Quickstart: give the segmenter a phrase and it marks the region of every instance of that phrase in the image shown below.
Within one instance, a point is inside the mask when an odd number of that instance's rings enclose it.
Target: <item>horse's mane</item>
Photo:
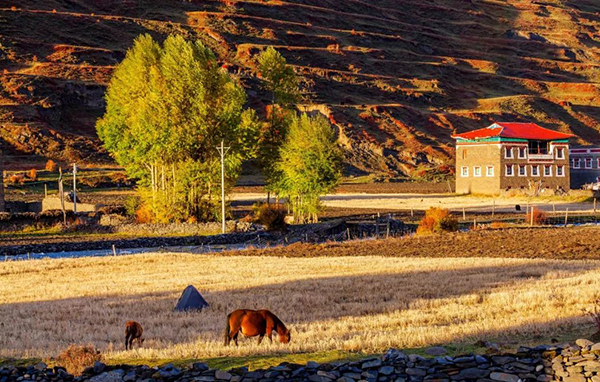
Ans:
[[[272,316],[275,324],[275,328],[280,327],[286,332],[288,331],[287,327],[285,325],[276,315],[269,311],[269,312]],[[284,333],[279,333],[278,331],[278,334],[282,334]]]

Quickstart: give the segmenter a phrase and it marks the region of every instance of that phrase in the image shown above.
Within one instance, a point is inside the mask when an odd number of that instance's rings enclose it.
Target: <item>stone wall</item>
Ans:
[[[160,368],[144,366],[109,366],[99,363],[87,368],[82,376],[74,377],[58,366],[49,370],[44,363],[27,367],[0,366],[0,382],[66,381],[87,382],[237,382],[287,382],[298,381],[321,382],[515,382],[600,382],[600,345],[586,340],[578,340],[576,345],[523,347],[513,354],[446,356],[444,348],[430,348],[426,352],[432,356],[407,355],[399,350],[391,349],[382,356],[364,359],[360,361],[325,364],[309,362],[305,365],[283,363],[265,370],[248,371],[246,367],[226,371],[213,369],[202,363],[195,363],[189,368],[181,369],[170,364]]]

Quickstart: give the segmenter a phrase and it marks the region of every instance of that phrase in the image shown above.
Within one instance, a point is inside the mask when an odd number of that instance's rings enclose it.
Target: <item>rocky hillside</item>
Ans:
[[[103,112],[103,94],[111,73],[139,33],[149,33],[160,39],[172,32],[204,40],[247,86],[251,105],[262,111],[270,98],[261,91],[255,76],[255,54],[268,45],[274,45],[298,71],[313,102],[305,108],[326,113],[339,131],[340,142],[347,150],[348,173],[374,172],[392,176],[420,174],[424,168],[442,167],[453,159],[452,133],[482,127],[496,120],[529,120],[579,136],[579,143],[600,143],[600,95],[600,4],[593,0],[378,0],[290,0],[218,1],[186,0],[0,0],[0,136],[13,160],[52,158],[96,163],[110,160],[95,137],[94,122]]]

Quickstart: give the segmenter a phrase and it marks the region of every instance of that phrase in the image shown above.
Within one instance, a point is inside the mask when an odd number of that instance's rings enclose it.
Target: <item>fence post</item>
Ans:
[[[593,212],[595,216],[596,213],[596,208],[597,198],[594,198],[593,207]]]
[[[112,248],[113,256],[117,256],[115,245],[113,243]]]
[[[552,203],[553,213],[556,213],[556,206],[554,202]]]
[[[465,207],[462,208],[463,220],[466,220],[466,216]]]
[[[494,218],[495,214],[495,199],[493,200],[492,213],[492,219]]]
[[[530,213],[530,227],[532,227],[534,222],[534,207],[532,206]]]
[[[390,232],[390,222],[389,217],[387,221],[386,234],[386,239],[389,238]]]
[[[565,213],[565,221],[564,225],[565,227],[567,226],[568,218],[568,214],[569,210],[567,206]]]
[[[412,206],[410,209],[411,218],[412,217],[414,217],[414,210]]]

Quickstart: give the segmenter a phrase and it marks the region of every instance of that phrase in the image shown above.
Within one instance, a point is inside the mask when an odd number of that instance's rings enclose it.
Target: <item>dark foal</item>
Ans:
[[[125,344],[126,350],[132,349],[133,341],[136,340],[140,346],[144,343],[144,338],[142,337],[143,331],[143,327],[137,322],[133,321],[129,321],[126,323],[125,336]]]

